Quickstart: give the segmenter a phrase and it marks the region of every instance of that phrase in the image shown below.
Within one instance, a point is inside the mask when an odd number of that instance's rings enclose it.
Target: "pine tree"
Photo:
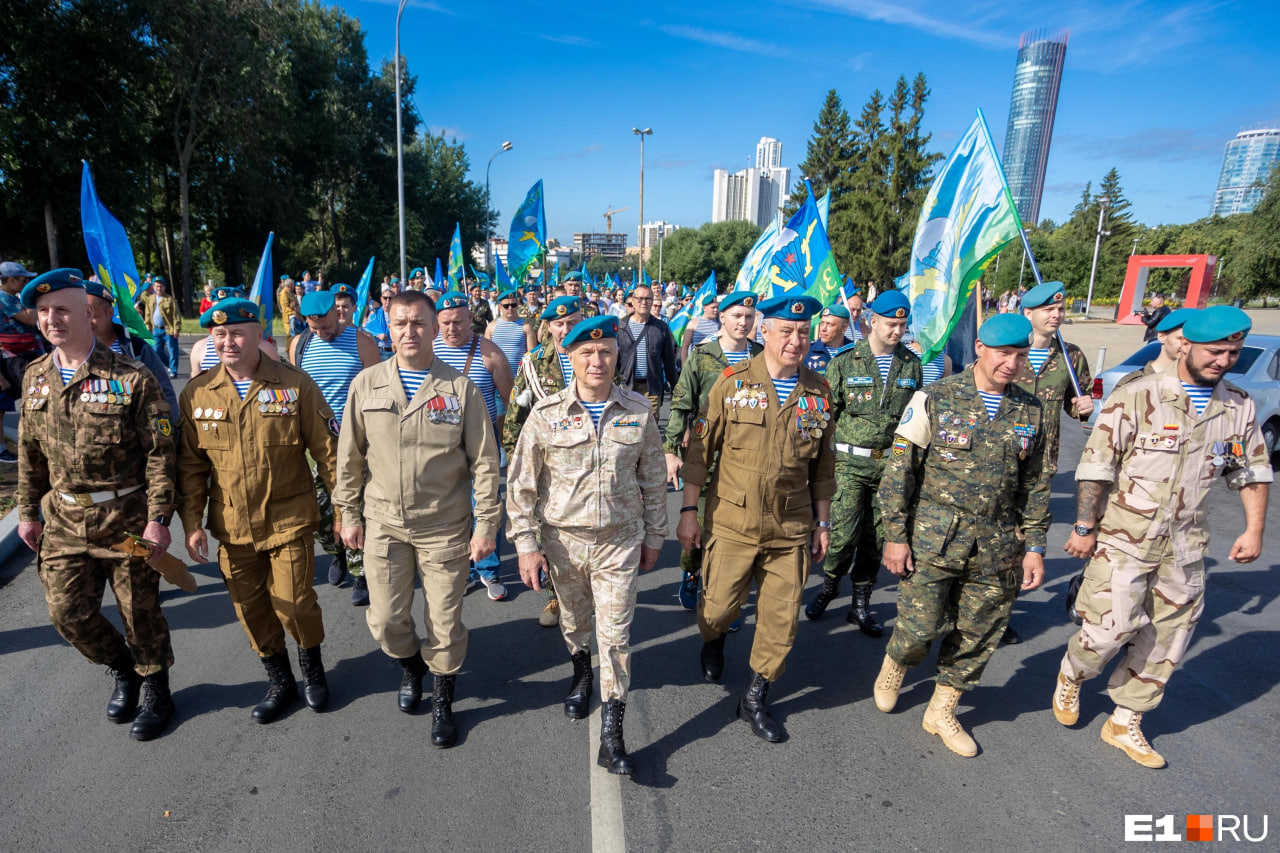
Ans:
[[[800,177],[796,182],[786,208],[787,217],[804,204],[807,194],[804,177],[811,182],[815,197],[821,197],[827,190],[832,190],[832,205],[834,209],[836,197],[847,191],[852,139],[848,115],[836,90],[830,89],[813,127],[813,135],[808,141],[805,160],[798,167]]]
[[[849,273],[858,284],[874,280],[879,266],[875,260],[884,254],[883,242],[891,223],[887,192],[890,165],[888,152],[884,143],[885,128],[882,119],[885,104],[882,93],[877,89],[871,94],[856,123],[853,136],[849,198],[841,200],[839,217],[834,202],[829,236],[836,251],[839,270]]]

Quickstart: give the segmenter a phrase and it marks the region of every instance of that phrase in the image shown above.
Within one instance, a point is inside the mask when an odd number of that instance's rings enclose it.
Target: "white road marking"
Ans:
[[[601,710],[598,705],[588,719],[589,729],[589,759],[592,847],[593,853],[624,853],[626,849],[624,821],[622,809],[621,785],[625,777],[612,774],[597,765],[596,761],[600,745],[600,728]]]

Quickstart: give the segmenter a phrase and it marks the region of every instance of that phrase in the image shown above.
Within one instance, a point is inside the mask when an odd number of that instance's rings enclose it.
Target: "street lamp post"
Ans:
[[[491,237],[490,218],[491,212],[489,176],[490,168],[494,159],[501,154],[512,149],[514,145],[509,141],[504,141],[501,146],[489,159],[486,169],[485,199],[486,203],[485,220],[485,233],[486,237],[485,246],[485,268],[486,275],[491,265]]]
[[[633,126],[633,134],[640,136],[641,148],[640,187],[639,210],[640,227],[639,231],[640,243],[640,260],[642,267],[645,260],[644,231],[644,219],[643,215],[644,203],[644,153],[645,135],[652,135],[652,129],[647,127],[642,130]]]
[[[1086,300],[1085,317],[1089,316],[1096,275],[1100,246],[1103,236],[1109,235],[1110,231],[1104,231],[1105,212],[1106,206],[1109,202],[1108,198],[1104,196],[1098,199],[1100,209],[1091,271],[1088,291]]]
[[[407,283],[405,199],[403,153],[400,42],[400,29],[401,17],[408,0],[400,0],[396,17],[395,40],[395,59],[396,136],[398,191],[399,243],[400,267],[400,281]]]

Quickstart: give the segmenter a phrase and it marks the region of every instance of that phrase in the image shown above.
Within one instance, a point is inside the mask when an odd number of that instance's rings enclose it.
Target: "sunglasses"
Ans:
[[[499,307],[506,309],[514,309],[518,307],[517,303],[499,303]]]

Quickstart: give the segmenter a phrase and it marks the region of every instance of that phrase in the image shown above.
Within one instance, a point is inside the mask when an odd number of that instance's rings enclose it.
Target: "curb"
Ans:
[[[17,530],[18,524],[18,516],[16,507],[0,519],[0,565],[5,563],[21,548],[25,548],[25,543],[19,538]],[[17,442],[17,429],[5,426],[3,431],[5,437]]]

